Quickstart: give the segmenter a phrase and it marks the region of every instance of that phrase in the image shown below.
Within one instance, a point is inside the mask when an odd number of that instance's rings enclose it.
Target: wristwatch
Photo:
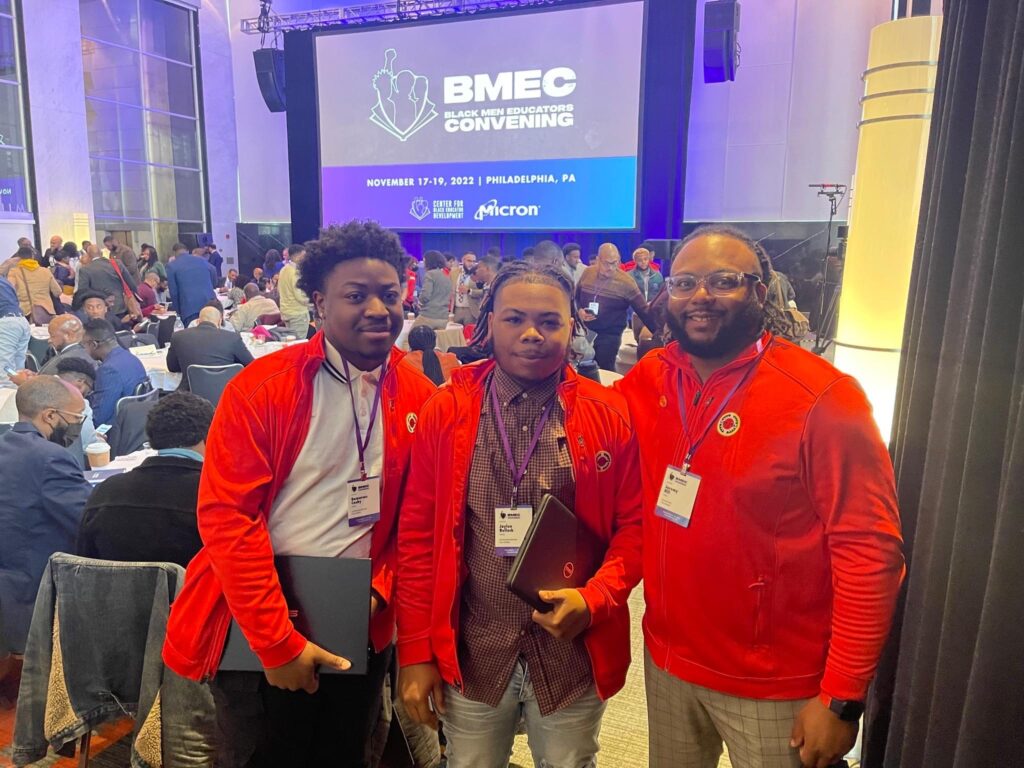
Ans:
[[[848,700],[844,700],[831,698],[827,707],[841,720],[847,722],[857,722],[864,712],[865,706],[864,701]]]

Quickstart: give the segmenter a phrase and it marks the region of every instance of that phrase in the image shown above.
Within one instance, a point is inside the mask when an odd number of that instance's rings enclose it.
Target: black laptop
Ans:
[[[582,587],[596,571],[602,559],[605,548],[594,534],[581,523],[571,510],[550,494],[545,494],[511,567],[507,580],[507,588],[542,613],[551,611],[554,606],[539,599],[539,591]]]
[[[371,564],[369,559],[292,556],[275,557],[275,564],[293,624],[310,641],[350,661],[352,666],[344,672],[324,667],[319,668],[321,673],[357,675],[366,674],[368,661]],[[219,667],[219,671],[264,671],[262,666],[236,623],[232,620]]]

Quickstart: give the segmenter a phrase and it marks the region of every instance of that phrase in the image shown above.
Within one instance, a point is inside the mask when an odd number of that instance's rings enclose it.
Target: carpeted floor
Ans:
[[[648,740],[647,711],[644,687],[643,662],[643,638],[641,626],[643,611],[642,584],[634,590],[630,598],[630,605],[632,625],[632,662],[624,688],[610,700],[603,720],[600,740],[601,748],[598,764],[612,768],[648,768]],[[532,768],[533,764],[525,736],[518,736],[514,747],[512,763],[523,768]],[[718,768],[731,768],[727,755],[723,756]]]

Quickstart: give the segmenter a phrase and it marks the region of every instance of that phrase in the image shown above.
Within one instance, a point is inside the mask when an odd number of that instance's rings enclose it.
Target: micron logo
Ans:
[[[539,216],[540,207],[537,205],[500,205],[496,199],[493,199],[480,205],[476,212],[474,217],[477,221],[481,221],[489,217],[499,217],[503,218],[512,217],[534,217]]]

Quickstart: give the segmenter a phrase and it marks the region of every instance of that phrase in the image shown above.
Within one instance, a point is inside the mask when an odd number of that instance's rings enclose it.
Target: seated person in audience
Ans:
[[[233,327],[228,323],[226,323],[224,318],[225,310],[223,305],[218,300],[214,300],[205,304],[204,308],[211,308],[216,310],[220,319],[218,327],[233,331]],[[196,327],[202,321],[202,316],[199,316],[186,327],[191,328]],[[207,322],[210,322],[210,316],[207,316]]]
[[[112,326],[106,320],[94,319],[85,323],[83,345],[93,359],[99,363],[95,385],[90,401],[94,412],[94,421],[101,424],[112,423],[115,415],[117,402],[120,398],[133,395],[137,386],[149,381],[146,370],[138,358],[119,345]]]
[[[19,422],[0,438],[0,549],[0,603],[3,613],[3,630],[8,649],[16,653],[23,653],[40,580],[50,555],[58,551],[72,552],[83,508],[91,490],[78,463],[67,449],[77,439],[84,414],[84,400],[78,390],[53,376],[37,376],[20,387],[15,396]]]
[[[84,323],[92,319],[104,319],[116,328],[121,328],[121,319],[111,311],[109,302],[104,294],[97,291],[80,291],[74,295],[73,308],[77,306],[76,315]]]
[[[217,285],[218,292],[225,292],[236,286],[239,280],[239,274],[237,269],[232,268],[228,270],[226,277],[220,278]]]
[[[199,484],[205,452],[205,440],[215,410],[207,400],[188,393],[176,393],[164,397],[149,413],[145,422],[149,445],[158,452],[130,472],[109,478],[96,487],[87,501],[78,535],[77,552],[81,556],[122,561],[173,562],[185,567],[202,546],[197,526],[196,511]]]
[[[409,334],[408,341],[410,352],[406,358],[408,362],[422,372],[433,382],[439,386],[450,379],[452,370],[460,365],[458,359],[454,354],[447,352],[440,352],[436,350],[436,332],[427,325],[413,327]]]
[[[85,400],[84,407],[84,417],[79,437],[69,448],[84,470],[88,465],[84,451],[84,446],[103,439],[96,436],[92,408],[88,399],[95,386],[96,370],[92,361],[74,357],[67,357],[59,360],[56,369],[56,375],[63,381],[78,390]]]
[[[89,365],[95,367],[91,358],[81,345],[81,341],[84,333],[81,321],[74,314],[67,314],[54,317],[48,325],[49,338],[50,346],[54,353],[39,370],[38,375],[56,375],[58,362],[66,357],[77,357],[88,362]],[[29,370],[20,370],[10,378],[11,382],[19,386],[37,374]]]
[[[142,311],[143,317],[149,317],[153,314],[162,314],[166,311],[166,307],[158,301],[157,292],[161,279],[159,275],[156,271],[148,271],[138,287],[137,293],[140,300],[140,307]]]
[[[278,305],[271,299],[260,294],[260,290],[256,284],[250,283],[244,287],[245,302],[233,312],[229,320],[233,327],[238,331],[247,331],[255,327],[260,316],[279,313]]]
[[[178,391],[189,391],[187,371],[190,365],[228,365],[236,363],[246,366],[254,360],[239,334],[220,327],[221,314],[218,308],[207,306],[200,311],[199,322],[195,327],[176,332],[171,337],[166,359],[168,371],[183,373]]]

